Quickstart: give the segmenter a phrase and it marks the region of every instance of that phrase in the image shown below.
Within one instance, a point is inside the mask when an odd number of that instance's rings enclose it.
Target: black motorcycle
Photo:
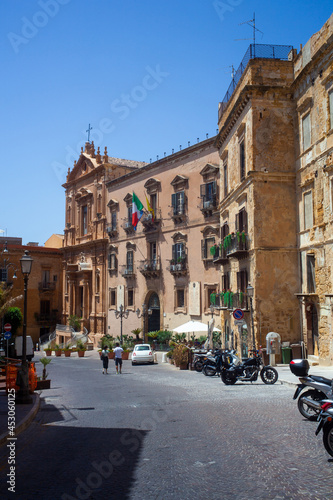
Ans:
[[[204,364],[204,363],[207,359],[207,355],[208,357],[211,353],[209,352],[207,353],[195,353],[194,355],[193,366],[194,370],[198,372],[202,372]]]
[[[220,374],[223,368],[224,364],[224,359],[223,359],[225,352],[220,350],[221,349],[216,349],[213,354],[207,354],[206,358],[203,363],[203,365],[202,372],[207,376],[215,376],[216,374]]]
[[[235,353],[231,353],[224,358],[227,360],[231,358],[231,364],[226,365],[225,361],[221,373],[221,380],[227,385],[232,385],[239,381],[253,382],[257,380],[259,373],[262,380],[265,384],[274,384],[278,379],[278,373],[276,369],[269,365],[267,366],[263,366],[262,358],[258,350],[249,350],[253,353],[253,357],[249,358],[242,362]]]

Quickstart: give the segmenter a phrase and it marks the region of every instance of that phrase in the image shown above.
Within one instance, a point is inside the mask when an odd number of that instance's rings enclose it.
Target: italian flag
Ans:
[[[143,214],[143,205],[139,199],[133,191],[132,206],[132,225],[136,230],[136,227],[139,221]]]

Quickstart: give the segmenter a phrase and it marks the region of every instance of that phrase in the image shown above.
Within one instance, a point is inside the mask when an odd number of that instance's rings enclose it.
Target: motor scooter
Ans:
[[[294,394],[293,399],[298,399],[297,403],[298,409],[305,418],[309,420],[316,420],[321,410],[320,402],[325,399],[332,398],[332,380],[321,376],[311,375],[308,374],[309,370],[309,364],[307,359],[297,359],[291,361],[289,364],[291,372],[295,375],[299,377],[300,384],[298,384]],[[302,392],[306,387],[309,390]]]
[[[333,458],[333,399],[327,400],[322,401],[320,411],[318,418],[319,423],[315,433],[317,436],[322,429],[323,431],[323,443],[326,450]]]

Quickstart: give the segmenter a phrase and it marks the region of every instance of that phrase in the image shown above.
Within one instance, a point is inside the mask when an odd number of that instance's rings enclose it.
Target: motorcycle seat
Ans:
[[[325,384],[330,386],[332,382],[332,380],[321,376],[310,375],[312,376],[310,376],[314,381]]]

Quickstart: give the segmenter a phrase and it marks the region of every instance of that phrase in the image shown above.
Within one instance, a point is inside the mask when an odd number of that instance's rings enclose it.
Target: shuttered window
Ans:
[[[206,260],[209,259],[213,259],[213,255],[210,250],[215,244],[215,238],[213,237],[209,237],[211,238],[207,238],[201,241],[202,259]]]
[[[313,227],[313,208],[312,191],[308,191],[310,192],[304,193],[304,230],[309,229]]]
[[[330,121],[330,129],[332,129],[333,127],[333,92],[332,90],[329,94],[329,103]]]
[[[245,292],[246,292],[247,287],[248,285],[247,270],[245,269],[238,272],[237,273],[237,287],[238,291]]]
[[[302,121],[303,142],[303,151],[309,148],[311,144],[311,128],[310,113],[304,117]]]
[[[173,193],[172,196],[172,201],[173,215],[183,215],[185,212],[185,195],[184,191],[180,191],[182,192]]]
[[[244,208],[240,210],[238,214],[236,214],[236,218],[235,223],[236,227],[236,231],[243,232],[247,233],[248,229],[247,224],[247,213],[245,209],[246,208]]]
[[[307,255],[307,283],[308,293],[315,293],[316,289],[315,276],[315,256],[313,255]]]

